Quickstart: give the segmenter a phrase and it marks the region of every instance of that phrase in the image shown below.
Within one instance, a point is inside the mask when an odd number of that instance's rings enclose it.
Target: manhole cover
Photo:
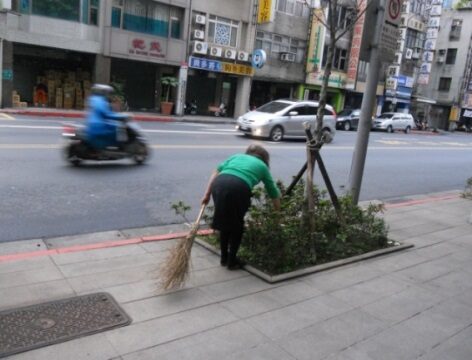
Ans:
[[[132,321],[108,293],[98,293],[39,304],[0,312],[0,358],[72,339],[122,326],[127,325]]]

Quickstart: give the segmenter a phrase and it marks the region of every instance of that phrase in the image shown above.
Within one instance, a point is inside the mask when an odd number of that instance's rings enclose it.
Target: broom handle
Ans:
[[[193,227],[192,231],[195,232],[198,230],[200,222],[203,216],[206,205],[205,204],[201,206],[200,211],[196,220],[194,224],[193,223]]]

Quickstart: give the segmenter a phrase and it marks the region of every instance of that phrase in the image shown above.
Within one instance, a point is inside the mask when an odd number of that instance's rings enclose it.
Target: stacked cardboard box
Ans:
[[[17,91],[13,91],[12,94],[12,106],[15,108],[20,107],[20,103],[21,101],[20,99],[20,95],[18,95]]]
[[[63,92],[62,88],[57,88],[56,91],[55,107],[58,108],[63,108]]]

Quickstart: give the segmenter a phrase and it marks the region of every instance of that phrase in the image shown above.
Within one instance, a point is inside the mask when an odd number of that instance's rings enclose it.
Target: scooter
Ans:
[[[214,112],[214,115],[217,117],[222,116],[226,116],[227,112],[227,109],[225,104],[223,103],[222,102],[218,108],[218,110]]]
[[[197,104],[196,100],[194,100],[189,104],[190,103],[186,103],[184,106],[184,112],[185,114],[196,115],[197,113]]]
[[[117,140],[118,146],[112,146],[98,150],[92,147],[86,140],[85,129],[83,125],[75,124],[68,124],[64,126],[62,135],[66,139],[66,143],[64,147],[64,154],[66,161],[75,166],[79,166],[83,160],[107,161],[112,160],[118,160],[126,158],[131,158],[138,165],[142,164],[147,160],[150,155],[150,150],[138,124],[134,122],[129,118],[125,118],[121,123],[117,130]]]

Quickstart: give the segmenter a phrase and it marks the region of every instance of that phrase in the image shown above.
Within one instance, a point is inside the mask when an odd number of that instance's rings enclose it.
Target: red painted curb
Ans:
[[[180,233],[176,233],[136,238],[102,242],[83,245],[79,245],[55,249],[51,249],[38,251],[19,253],[0,256],[0,263],[9,261],[22,260],[36,257],[69,253],[79,252],[100,249],[116,247],[142,243],[145,242],[160,241],[181,238],[187,235],[189,232],[182,232]],[[207,235],[213,233],[213,230],[209,229],[210,230],[201,230],[196,233],[199,235]]]
[[[413,200],[402,202],[403,203],[387,204],[384,206],[388,209],[389,209],[401,207],[410,206],[432,202],[447,200],[449,200],[459,198],[459,195],[455,194],[451,194],[453,195],[448,195],[433,197],[431,197],[424,199]]]
[[[6,114],[13,115],[35,116],[42,117],[53,117],[66,118],[85,119],[85,112],[67,112],[45,111],[23,110],[3,110],[5,111],[0,111]],[[149,122],[172,122],[176,120],[172,117],[156,116],[146,115],[134,115],[130,113],[134,121]]]

